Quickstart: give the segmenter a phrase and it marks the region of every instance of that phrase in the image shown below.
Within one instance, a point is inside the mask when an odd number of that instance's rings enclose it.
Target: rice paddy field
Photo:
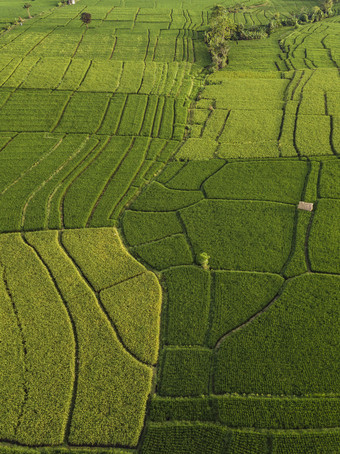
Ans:
[[[295,27],[283,27],[261,40],[232,42],[226,69],[210,73],[211,59],[204,39],[215,0],[78,0],[75,5],[58,6],[53,0],[32,0],[29,19],[21,1],[0,0],[0,454],[340,454],[340,81],[340,15]],[[283,18],[315,7],[313,0],[270,0],[263,3],[250,0],[238,4],[225,0],[231,19],[245,26],[267,24],[276,12]],[[84,11],[93,15],[88,28],[79,19]],[[298,209],[299,202],[313,203],[312,211]]]

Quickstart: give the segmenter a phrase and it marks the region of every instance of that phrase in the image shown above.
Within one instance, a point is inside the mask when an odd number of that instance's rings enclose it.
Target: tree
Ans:
[[[229,42],[233,37],[236,30],[236,26],[230,19],[226,17],[222,9],[218,5],[215,10],[211,20],[211,28],[205,35],[205,40],[208,45],[208,49],[211,54],[213,63],[216,70],[223,68],[227,64],[227,60],[230,47],[229,46]]]
[[[86,26],[88,29],[88,26],[90,23],[92,19],[92,17],[90,13],[84,12],[81,15],[80,19]]]
[[[30,9],[32,5],[29,3],[25,3],[23,7],[25,9],[27,9],[27,11],[29,19],[33,18],[32,17],[29,10]],[[33,1],[35,0],[31,0]]]
[[[321,3],[321,8],[326,15],[330,15],[332,14],[332,10],[333,6],[334,5],[333,0],[322,0]]]
[[[199,261],[204,270],[208,270],[210,269],[209,265],[209,261],[210,257],[206,252],[201,252],[199,256]]]

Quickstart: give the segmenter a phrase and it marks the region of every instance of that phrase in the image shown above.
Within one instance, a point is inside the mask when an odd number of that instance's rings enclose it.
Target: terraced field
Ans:
[[[340,454],[339,222],[340,218],[340,15],[298,27],[283,27],[262,40],[232,42],[226,70],[209,74],[210,57],[203,39],[214,1],[177,2],[121,0],[80,0],[74,5],[57,7],[55,2],[37,0],[32,3],[30,20],[19,2],[0,1],[0,201],[0,453],[222,454]],[[316,4],[311,1],[245,2],[242,8],[227,0],[231,19],[246,26],[267,24],[277,11],[284,17]],[[81,26],[80,13],[90,11],[93,20],[88,28]],[[313,203],[312,212],[298,209],[299,201]],[[20,15],[24,25],[8,25]]]

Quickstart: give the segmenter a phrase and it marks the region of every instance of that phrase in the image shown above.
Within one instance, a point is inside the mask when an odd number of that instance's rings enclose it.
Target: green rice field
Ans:
[[[231,41],[227,67],[213,73],[205,38],[215,0],[78,0],[71,6],[52,0],[32,0],[29,13],[20,0],[0,0],[0,454],[340,454],[340,10],[335,2],[333,16],[320,21],[280,27],[263,39]],[[243,27],[266,26],[275,16],[284,19],[312,10],[318,3],[312,0],[223,1],[229,18]],[[79,19],[84,11],[93,16],[88,28]],[[309,211],[301,209],[300,201],[313,205]]]

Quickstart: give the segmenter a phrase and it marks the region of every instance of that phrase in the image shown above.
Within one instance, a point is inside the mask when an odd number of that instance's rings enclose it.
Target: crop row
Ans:
[[[146,205],[146,192],[132,206],[132,210],[159,211],[170,211],[182,208],[180,215],[187,231],[192,250],[190,255],[187,244],[182,236],[165,238],[154,244],[147,244],[135,247],[135,251],[149,263],[159,269],[167,268],[167,266],[189,264],[194,260],[198,260],[200,254],[203,250],[212,256],[211,265],[216,269],[252,270],[274,272],[279,272],[288,258],[292,240],[295,212],[295,207],[291,205],[271,202],[251,201],[205,200],[198,201],[202,196],[201,192],[191,193],[159,188],[154,182],[148,193],[148,205]],[[173,253],[168,257],[166,251],[170,249],[170,243]],[[157,197],[162,198],[161,203],[157,205]],[[174,203],[173,209],[167,202]],[[224,223],[227,218],[229,223]],[[185,205],[193,205],[186,208]]]
[[[191,133],[190,138],[184,145],[177,157],[183,159],[208,159],[214,156],[230,158],[245,157],[308,156],[338,154],[340,149],[338,118],[339,92],[337,90],[337,70],[315,70],[287,72],[284,79],[277,79],[274,73],[267,74],[266,79],[258,72],[239,73],[227,72],[210,76],[206,85],[189,117]],[[236,73],[240,78],[234,78]]]
[[[13,353],[10,365],[6,356],[1,355],[1,369],[6,370],[1,387],[2,410],[0,436],[22,444],[37,445],[53,445],[68,442],[78,445],[91,445],[95,444],[135,446],[143,425],[145,406],[151,383],[151,369],[140,361],[155,362],[157,357],[160,307],[160,287],[153,274],[148,272],[125,251],[119,239],[117,231],[96,229],[67,231],[62,236],[55,231],[29,233],[23,238],[18,234],[3,235],[0,242],[2,275],[0,290],[4,300],[1,323],[6,342]],[[139,301],[140,307],[135,309],[128,302]],[[121,309],[116,313],[117,303]]]
[[[44,30],[39,23],[38,31],[31,25],[30,30],[35,33],[18,33],[14,40],[12,35],[10,40],[0,36],[0,51],[1,59],[10,57],[51,58],[69,58],[74,57],[84,59],[129,61],[182,62],[196,63],[203,66],[207,65],[210,60],[203,38],[202,32],[186,29],[170,29],[161,22],[138,22],[135,28],[131,29],[131,24],[119,29],[119,23],[101,22],[87,30],[79,29],[79,18],[77,18],[77,27],[68,26],[64,27],[50,19]],[[65,34],[67,28],[67,39]]]
[[[310,25],[305,25],[298,30],[291,33],[281,41],[281,47],[285,55],[284,61],[289,69],[297,69],[332,68],[338,68],[340,62],[336,55],[337,43],[330,37],[337,34],[339,25],[337,22],[325,21],[327,22],[317,23]]]
[[[83,92],[72,93],[63,91],[27,90],[19,90],[13,93],[6,92],[4,96],[4,105],[0,112],[0,131],[27,132],[36,132],[49,131],[65,133],[94,133],[110,135],[156,137],[167,139],[182,140],[186,119],[188,101],[184,98],[180,98],[152,95],[135,95]]]
[[[143,444],[140,453],[145,454],[185,454],[189,452],[193,454],[234,453],[271,454],[289,454],[293,452],[297,454],[316,454],[320,452],[327,454],[333,454],[338,448],[340,441],[340,434],[338,429],[329,429],[322,431],[315,430],[307,431],[270,431],[231,429],[209,423],[181,423],[176,422],[167,424],[155,423],[148,424]]]
[[[193,86],[193,80],[196,70],[191,64],[174,62],[168,63],[145,62],[95,61],[80,59],[58,58],[51,57],[39,59],[38,57],[27,57],[23,59],[14,59],[8,62],[0,72],[0,83],[3,88],[10,89],[17,88],[46,90],[55,89],[62,91],[66,90],[88,92],[101,92],[138,94],[150,94],[185,97],[190,96]]]
[[[179,142],[160,139],[98,136],[93,137],[83,134],[66,134],[22,133],[13,138],[5,136],[0,139],[0,144],[2,148],[0,164],[1,180],[1,231],[33,230],[47,228],[98,226],[113,225],[121,211],[139,189],[161,169],[176,150]]]
[[[152,397],[150,411],[150,420],[154,422],[179,421],[191,421],[218,422],[229,427],[239,428],[244,427],[260,429],[313,429],[338,427],[339,421],[338,409],[339,397],[287,397],[248,395],[249,396],[235,395],[200,397],[162,397],[158,395]]]
[[[339,277],[334,275],[306,274],[288,281],[281,292],[277,293],[283,281],[279,276],[229,272],[217,273],[211,276],[213,284],[209,290],[209,273],[202,281],[200,274],[205,272],[196,268],[174,268],[165,273],[169,299],[166,311],[168,319],[166,341],[185,345],[175,346],[164,346],[161,353],[160,372],[157,388],[157,395],[167,397],[197,397],[212,394],[243,394],[287,396],[327,396],[331,398],[338,382],[337,354],[336,327],[331,316],[339,313],[336,296],[339,289]],[[247,416],[241,412],[240,419],[222,409],[226,424],[238,426],[272,427],[268,422],[261,422],[261,413],[251,413],[259,418],[258,422],[250,423]],[[286,415],[288,427],[301,427],[304,423],[290,422],[289,407]],[[214,296],[213,306],[209,311],[209,296],[210,290]],[[212,347],[220,336],[214,348],[201,346],[206,338]],[[273,420],[274,427],[287,427],[279,423]],[[309,416],[302,413],[302,421]],[[186,333],[184,326],[190,327]],[[338,421],[331,423],[337,426]]]

